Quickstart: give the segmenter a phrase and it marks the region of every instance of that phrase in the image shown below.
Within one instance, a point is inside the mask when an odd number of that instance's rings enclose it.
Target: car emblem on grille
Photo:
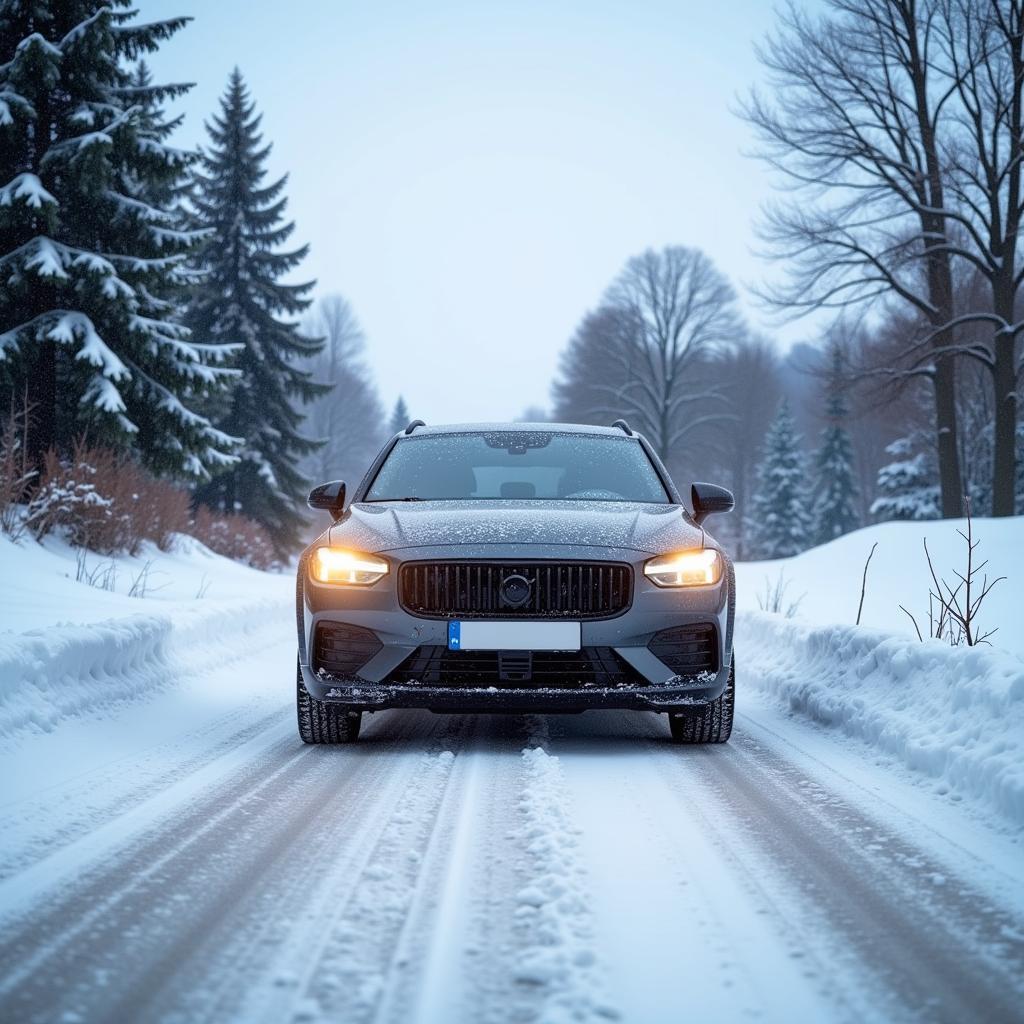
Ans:
[[[530,600],[532,588],[532,582],[524,576],[519,574],[515,574],[504,577],[499,588],[499,595],[502,602],[506,607],[519,608],[523,606]]]

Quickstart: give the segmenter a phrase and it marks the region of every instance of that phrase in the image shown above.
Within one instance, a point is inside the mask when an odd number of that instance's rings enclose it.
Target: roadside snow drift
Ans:
[[[293,586],[290,577],[259,572],[217,556],[189,538],[182,538],[175,551],[168,554],[149,547],[140,557],[105,560],[119,570],[110,577],[110,591],[77,579],[76,553],[60,543],[16,545],[0,537],[0,554],[4,567],[3,621],[0,625],[0,743],[26,732],[52,731],[62,720],[107,711],[126,701],[149,695],[185,675],[238,658],[246,637],[270,630],[276,633],[293,616]],[[129,596],[128,592],[144,570],[150,581],[146,597]],[[99,556],[89,556],[91,565],[103,563]]]
[[[1024,663],[1014,655],[985,646],[954,648],[934,639],[921,642],[858,626],[816,626],[762,612],[740,612],[737,630],[739,687],[751,686],[784,703],[789,709],[867,743],[913,770],[934,778],[957,794],[977,800],[1016,825],[1024,825]]]

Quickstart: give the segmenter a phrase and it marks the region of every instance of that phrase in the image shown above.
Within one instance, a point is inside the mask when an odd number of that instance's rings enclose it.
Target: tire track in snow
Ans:
[[[58,833],[45,827],[52,815],[42,814],[43,826],[38,833],[5,847],[0,862],[0,882],[103,826],[225,756],[241,745],[264,734],[291,712],[291,705],[283,705],[273,712],[248,721],[239,721],[239,712],[231,711],[197,732],[143,751],[134,752],[56,787],[44,788],[33,798],[49,805],[60,803],[67,810]],[[34,809],[26,799],[6,806],[0,821],[0,834],[23,832],[30,828]],[[203,743],[208,735],[211,743],[199,752],[193,750],[197,740]]]
[[[299,862],[305,871],[315,870],[315,854],[326,864],[343,846],[348,824],[346,810],[363,808],[370,818],[379,813],[377,783],[410,762],[387,757],[391,749],[406,740],[406,728],[391,731],[378,750],[371,744],[346,751],[307,749],[295,738],[289,721],[288,736],[242,766],[231,777],[207,791],[184,813],[145,830],[107,864],[85,874],[7,931],[0,945],[0,959],[8,968],[0,984],[0,1017],[27,1022],[56,1020],[66,1013],[89,1019],[157,1020],[152,1007],[184,975],[211,933],[230,928],[244,902],[272,896],[277,880],[292,877],[288,865]],[[279,922],[283,915],[272,897],[264,907]],[[62,987],[51,984],[54,976],[66,979]],[[192,975],[206,973],[204,961]],[[204,996],[201,984],[189,991]]]
[[[523,767],[523,744],[536,741],[537,719],[506,716],[479,716],[463,751],[457,756],[453,786],[445,796],[451,817],[436,830],[424,858],[424,874],[398,944],[386,996],[375,1019],[383,1024],[473,1021],[484,1024],[545,1019],[546,1002],[556,988],[553,977],[541,982],[523,977],[523,958],[529,956],[538,940],[536,932],[522,927],[520,892],[536,869],[525,847],[521,803],[530,785]]]
[[[321,931],[297,980],[293,1020],[361,1022],[374,1019],[392,973],[401,934],[422,881],[425,854],[437,829],[445,824],[444,808],[458,773],[455,768],[473,720],[434,718],[424,713],[414,717],[437,724],[438,733],[382,827],[374,831],[364,861],[344,879],[324,888],[326,913],[320,918]],[[257,1019],[282,1019],[266,1013]]]
[[[671,764],[688,752],[669,745],[665,720],[650,716],[602,712],[576,719],[552,720],[552,749],[558,752],[573,801],[574,816],[582,828],[581,846],[591,875],[596,952],[605,969],[606,981],[626,1019],[644,1024],[670,1024],[686,1017],[724,1021],[757,1018],[776,1021],[854,1019],[835,991],[823,992],[820,976],[808,965],[800,935],[779,926],[778,908],[743,874],[738,875],[693,801],[677,805],[657,756],[668,753]]]
[[[323,977],[320,967],[338,917],[359,897],[360,885],[366,874],[378,869],[383,838],[412,819],[419,803],[429,802],[437,768],[450,744],[454,722],[425,715],[383,715],[373,719],[360,742],[372,748],[370,766],[354,766],[362,775],[357,799],[344,802],[344,814],[328,817],[314,843],[303,843],[287,868],[275,874],[273,886],[252,899],[246,914],[239,914],[194,958],[190,970],[179,974],[159,1014],[160,1020],[245,1022],[326,1019],[356,1020],[353,990],[340,987],[326,1003],[326,1012],[305,993],[311,976]],[[317,751],[325,760],[347,762],[347,755],[361,748],[325,748]],[[363,919],[361,941],[372,942],[371,921]]]
[[[887,1019],[947,1021],[1015,1019],[1024,991],[1018,969],[1024,958],[1024,938],[1019,923],[961,882],[947,877],[929,856],[803,772],[778,753],[761,747],[740,725],[729,747],[653,752],[673,783],[672,788],[679,806],[697,809],[706,826],[717,832],[720,847],[741,872],[766,892],[790,927],[815,938],[817,960],[827,967],[843,962],[869,979],[867,994],[847,989],[846,999],[859,1007],[858,1015],[880,1014]]]
[[[510,844],[506,835],[515,782],[514,768],[521,739],[514,719],[466,716],[450,719],[444,748],[384,832],[347,904],[331,925],[329,939],[310,967],[295,1020],[380,1021],[505,1020],[509,993],[496,966],[510,958]]]

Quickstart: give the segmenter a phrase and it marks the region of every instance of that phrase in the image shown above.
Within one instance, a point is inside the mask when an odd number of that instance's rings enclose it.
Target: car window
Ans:
[[[636,438],[551,432],[497,431],[493,432],[440,434],[404,437],[395,444],[369,488],[365,501],[418,500],[575,500],[667,503],[671,500],[645,451]]]

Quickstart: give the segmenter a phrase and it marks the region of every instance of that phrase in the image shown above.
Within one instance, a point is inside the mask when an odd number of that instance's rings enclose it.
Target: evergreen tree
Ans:
[[[823,544],[856,529],[859,524],[856,506],[857,489],[854,475],[852,446],[845,424],[848,413],[845,397],[845,382],[843,370],[843,354],[839,346],[833,346],[832,365],[827,382],[826,409],[827,426],[823,432],[822,445],[815,459],[817,474],[817,498],[814,509],[815,527],[815,543]]]
[[[811,515],[808,508],[805,463],[799,435],[787,402],[784,398],[766,435],[758,472],[758,485],[751,506],[753,543],[758,556],[764,558],[780,558],[795,555],[809,546],[812,533]]]
[[[870,513],[877,521],[898,520],[923,520],[939,518],[941,514],[940,495],[936,462],[928,437],[921,432],[912,436],[898,439],[887,446],[886,450],[895,460],[879,469],[876,486],[877,496],[870,507]]]
[[[411,419],[407,406],[403,397],[399,395],[390,418],[388,426],[389,432],[393,434],[404,430],[409,423]]]
[[[238,68],[232,73],[219,111],[206,126],[213,145],[200,156],[200,169],[195,172],[191,200],[196,219],[210,234],[196,261],[204,280],[194,293],[188,321],[197,334],[239,346],[232,365],[240,372],[216,422],[226,433],[244,439],[238,462],[197,491],[198,502],[226,511],[239,511],[265,526],[280,555],[295,548],[303,522],[298,499],[308,483],[297,469],[298,462],[321,444],[299,433],[304,414],[297,408],[330,388],[313,382],[307,359],[322,349],[322,340],[305,336],[293,318],[309,306],[312,283],[284,284],[280,279],[298,265],[309,251],[307,246],[283,253],[279,248],[293,232],[294,224],[283,220],[286,200],[282,195],[288,176],[266,186],[264,164],[271,147],[262,145],[260,120]]]
[[[165,144],[174,123],[162,120],[158,103],[189,88],[136,79],[126,66],[185,26],[185,17],[138,26],[128,0],[0,0],[0,402],[25,394],[31,407],[29,450],[36,463],[50,446],[67,452],[75,435],[87,433],[91,442],[131,450],[155,471],[201,478],[230,460],[231,440],[198,411],[204,397],[223,383],[224,372],[215,365],[225,350],[191,342],[189,332],[176,318],[175,292],[186,279],[185,256],[197,240],[162,203],[193,157]]]

